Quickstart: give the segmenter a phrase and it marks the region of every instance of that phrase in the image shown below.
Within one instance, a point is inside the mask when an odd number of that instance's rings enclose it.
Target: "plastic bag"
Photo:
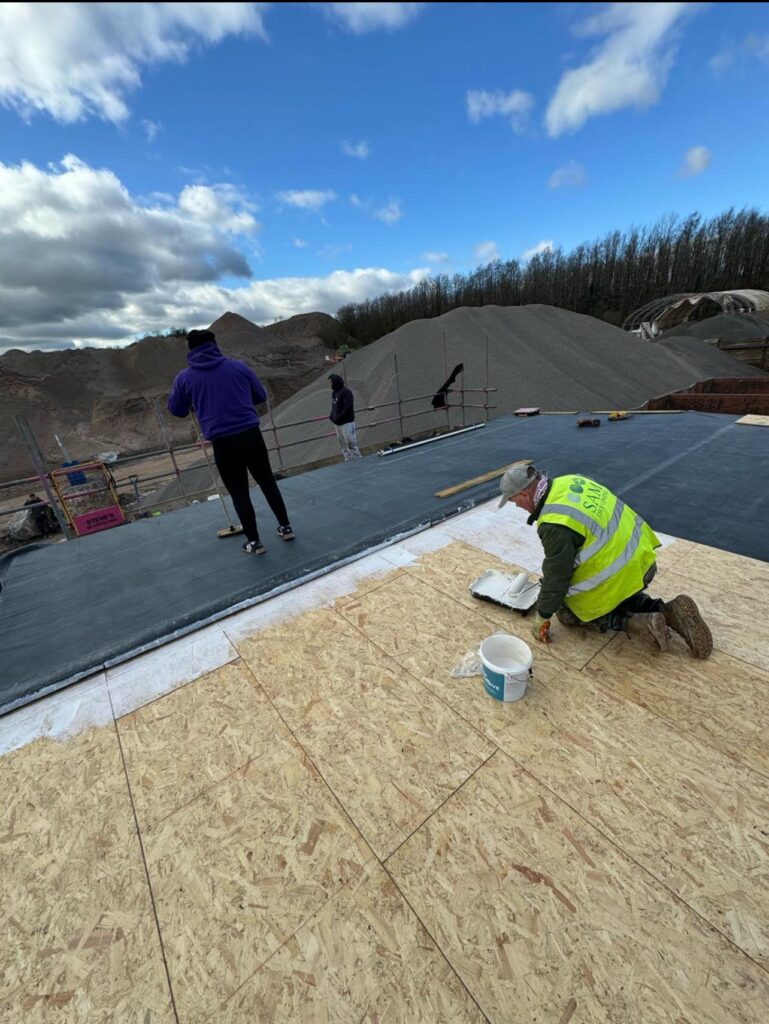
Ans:
[[[459,664],[452,669],[451,674],[451,678],[465,678],[482,675],[482,664],[479,650],[473,650],[464,655]]]
[[[458,664],[452,670],[450,674],[452,678],[468,678],[476,676],[483,676],[480,648],[467,652]],[[502,635],[507,635],[505,631],[500,629],[494,632],[493,636]]]

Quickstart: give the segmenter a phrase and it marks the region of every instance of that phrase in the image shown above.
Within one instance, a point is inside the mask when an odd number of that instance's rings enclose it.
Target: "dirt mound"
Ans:
[[[671,338],[688,337],[704,340],[715,339],[722,339],[726,341],[738,341],[769,337],[769,309],[750,313],[724,313],[696,322],[679,324],[659,336],[659,340],[666,341]]]
[[[488,339],[489,385],[497,389],[490,397],[491,416],[507,414],[522,406],[538,406],[545,410],[590,411],[600,409],[636,407],[653,397],[713,376],[749,376],[761,373],[700,342],[684,339],[669,345],[646,341],[599,320],[554,307],[533,305],[518,307],[459,308],[435,319],[414,321],[351,355],[334,370],[343,372],[355,395],[360,441],[364,446],[383,444],[403,436],[395,403],[373,412],[366,407],[396,402],[395,357],[398,363],[401,399],[420,397],[402,404],[404,413],[419,413],[403,421],[403,434],[414,434],[447,425],[446,411],[432,411],[431,399],[455,365],[463,362],[465,389],[484,388],[486,380],[486,343]],[[277,425],[327,415],[331,404],[326,371],[315,381],[276,410]],[[283,462],[288,466],[330,457],[339,450],[334,436],[286,449]],[[308,428],[283,427],[278,433],[283,444],[302,439]],[[466,423],[483,422],[484,409],[466,409]],[[483,394],[467,390],[466,401],[473,406],[483,405]],[[333,431],[331,424],[320,421],[313,432],[319,435]],[[449,420],[452,426],[463,425],[462,413],[454,409]],[[386,419],[394,422],[367,426]]]
[[[120,349],[69,349],[50,352],[11,350],[0,356],[0,480],[30,474],[33,468],[25,448],[20,444],[13,418],[15,414],[27,416],[46,456],[56,466],[62,459],[53,434],[59,434],[73,458],[84,459],[101,450],[112,449],[126,453],[158,448],[164,443],[153,401],[158,398],[162,408],[176,374],[186,365],[187,347],[184,337],[150,337]],[[278,405],[315,378],[325,363],[329,348],[313,334],[302,338],[299,324],[292,328],[293,340],[258,326],[230,311],[211,324],[223,353],[247,361],[265,383],[273,403]],[[193,440],[191,423],[165,416],[167,429],[176,443]]]
[[[251,354],[268,355],[281,345],[282,340],[279,335],[266,328],[261,328],[245,318],[235,313],[228,311],[211,324],[210,330],[214,332],[221,343],[222,339],[231,346],[247,346]]]
[[[354,341],[335,318],[327,314],[318,312],[300,314],[285,320],[275,322],[265,329],[284,341],[298,343],[308,339],[318,340],[333,350],[344,344],[354,346]]]

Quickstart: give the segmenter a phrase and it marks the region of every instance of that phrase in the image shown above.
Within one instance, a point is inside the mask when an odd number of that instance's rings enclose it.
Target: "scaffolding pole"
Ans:
[[[184,485],[181,471],[177,462],[171,441],[158,403],[158,399],[154,397],[153,403],[160,426],[163,437],[170,456],[181,492],[182,496],[186,498],[187,494]]]
[[[489,359],[488,338],[488,334],[485,337],[485,376],[486,380],[485,393],[485,422],[488,423],[489,417],[488,409],[489,387]]]
[[[445,330],[442,334],[443,344],[443,366],[444,374],[443,376],[444,380],[448,380],[446,343]],[[450,412],[448,402],[448,391],[446,394],[446,410],[447,430],[451,430],[450,419]]]
[[[396,400],[398,408],[398,414],[400,435],[402,440],[404,434],[404,428],[402,406],[401,396],[399,382],[399,372],[397,359],[397,355],[393,354],[395,373]]]
[[[274,440],[278,463],[281,474],[285,469],[282,457],[281,448],[270,399],[268,390],[265,386],[267,408]]]
[[[16,414],[14,417],[17,428],[29,452],[39,479],[43,485],[58,523],[66,540],[70,540],[68,523],[60,509],[50,482],[50,470],[27,419]]]
[[[54,433],[54,437],[62,452],[66,463],[72,462],[71,457],[66,447],[58,435],[59,434]]]

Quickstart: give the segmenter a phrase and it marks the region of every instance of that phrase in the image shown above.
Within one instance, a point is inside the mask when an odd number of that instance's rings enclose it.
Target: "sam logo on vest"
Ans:
[[[567,498],[571,503],[580,504],[582,500],[580,496],[584,491],[584,485],[587,481],[585,479],[578,477],[574,477],[569,485],[569,491]]]

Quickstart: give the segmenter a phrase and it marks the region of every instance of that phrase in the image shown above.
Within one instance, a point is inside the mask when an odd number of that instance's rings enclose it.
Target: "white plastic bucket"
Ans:
[[[506,702],[520,700],[524,695],[531,675],[532,653],[528,645],[517,637],[505,634],[494,634],[482,642],[480,652],[485,691],[493,698]]]

